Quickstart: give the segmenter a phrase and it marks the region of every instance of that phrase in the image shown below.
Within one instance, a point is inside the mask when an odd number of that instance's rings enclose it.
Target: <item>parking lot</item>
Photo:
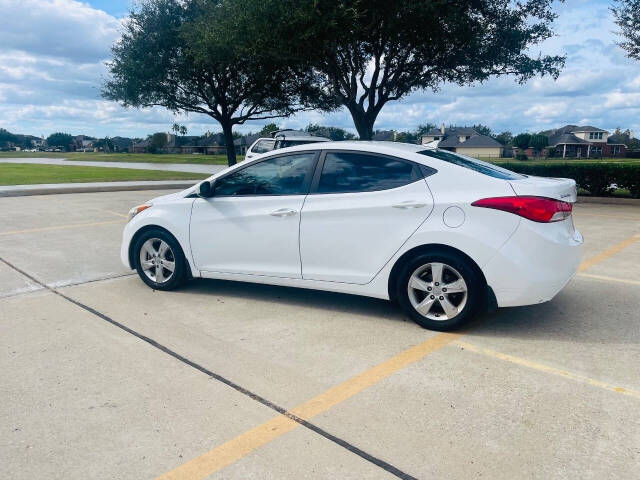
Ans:
[[[324,292],[200,279],[175,292],[153,292],[119,262],[120,237],[128,208],[165,192],[142,191],[0,198],[0,462],[3,479],[90,479],[407,478],[586,478],[639,478],[640,451],[640,206],[577,204],[573,218],[586,239],[584,261],[576,278],[551,302],[537,306],[502,309],[455,333],[430,332],[408,321],[387,301]]]

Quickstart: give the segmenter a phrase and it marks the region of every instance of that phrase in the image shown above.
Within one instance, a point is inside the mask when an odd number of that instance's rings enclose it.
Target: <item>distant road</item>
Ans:
[[[151,170],[214,174],[228,167],[223,165],[195,164],[159,163],[135,162],[112,162],[90,161],[78,160],[70,161],[63,158],[0,158],[0,163],[10,163],[54,165],[75,166],[86,166],[110,168],[142,169]]]

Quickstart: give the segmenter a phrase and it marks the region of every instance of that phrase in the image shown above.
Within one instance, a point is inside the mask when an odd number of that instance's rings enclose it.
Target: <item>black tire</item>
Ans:
[[[187,272],[188,266],[182,250],[179,244],[172,235],[162,229],[154,228],[146,231],[137,238],[134,245],[133,254],[134,266],[141,280],[154,290],[172,290],[184,284],[188,277]],[[171,255],[167,255],[169,260],[173,259],[174,267],[172,274],[167,280],[160,282],[156,281],[146,273],[141,264],[141,250],[148,240],[156,239],[166,243],[169,247],[171,251]],[[166,269],[163,269],[163,275],[170,271]]]
[[[450,331],[460,327],[471,319],[481,306],[484,293],[484,285],[470,261],[458,254],[446,250],[434,249],[435,250],[418,254],[405,262],[397,278],[396,292],[398,304],[406,314],[423,328],[440,331]],[[418,295],[422,294],[422,290],[413,289],[414,294],[409,292],[409,282],[413,274],[425,269],[424,277],[433,290],[439,287],[434,286],[430,264],[444,264],[441,284],[445,284],[447,278],[453,279],[458,275],[463,279],[466,286],[466,296],[462,293],[444,293],[439,290],[437,291],[424,292],[423,301],[426,297],[433,298],[432,293],[436,293],[431,310],[426,313],[431,316],[446,318],[447,316],[443,306],[444,302],[440,302],[439,297],[446,301],[460,311],[449,319],[440,320],[423,315],[415,308],[410,297],[412,294],[414,302],[422,300]],[[443,285],[439,285],[440,290]]]

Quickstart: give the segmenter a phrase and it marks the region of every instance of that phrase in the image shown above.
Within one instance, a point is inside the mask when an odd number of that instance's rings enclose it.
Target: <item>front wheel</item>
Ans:
[[[171,290],[181,285],[186,280],[186,262],[181,249],[177,241],[165,231],[158,229],[145,231],[137,240],[134,247],[134,255],[135,267],[139,276],[147,285],[156,290]]]
[[[482,283],[469,261],[459,255],[447,251],[420,254],[408,261],[404,266],[398,278],[397,293],[399,303],[403,310],[417,323],[427,329],[443,331],[456,329],[469,320],[476,311],[482,296]]]

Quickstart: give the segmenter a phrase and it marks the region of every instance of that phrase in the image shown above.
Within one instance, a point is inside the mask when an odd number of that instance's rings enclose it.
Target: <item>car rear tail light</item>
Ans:
[[[497,197],[481,199],[472,203],[472,206],[488,208],[500,210],[515,214],[536,222],[545,223],[561,221],[569,217],[572,211],[572,204],[565,202],[549,198],[533,196],[510,196],[508,197]]]

